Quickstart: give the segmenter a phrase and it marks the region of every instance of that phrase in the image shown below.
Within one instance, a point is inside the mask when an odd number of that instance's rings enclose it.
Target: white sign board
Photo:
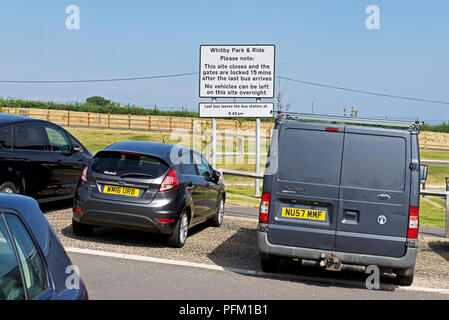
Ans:
[[[200,48],[200,87],[199,94],[201,98],[274,98],[275,60],[275,45],[202,45]]]
[[[235,117],[262,118],[273,117],[273,113],[274,105],[273,103],[199,103],[199,116],[202,117],[216,118],[229,117]]]

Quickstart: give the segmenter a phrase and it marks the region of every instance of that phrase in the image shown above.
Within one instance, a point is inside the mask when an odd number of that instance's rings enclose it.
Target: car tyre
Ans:
[[[221,198],[218,204],[217,209],[215,214],[210,221],[210,224],[214,227],[219,227],[222,225],[224,216],[224,200],[225,199]]]
[[[92,233],[94,228],[93,226],[81,223],[78,222],[73,219],[72,220],[72,229],[74,233],[78,236],[88,236]]]
[[[8,193],[11,194],[18,193],[18,190],[14,183],[7,181],[9,182],[5,182],[0,185],[0,192]]]
[[[261,267],[264,272],[267,272],[274,273],[278,271],[279,265],[280,257],[266,254],[260,254],[260,257]]]
[[[189,222],[189,218],[186,212],[184,211],[183,211],[175,227],[174,231],[170,236],[168,240],[168,244],[173,247],[178,248],[179,248],[183,247],[185,243],[187,238]]]

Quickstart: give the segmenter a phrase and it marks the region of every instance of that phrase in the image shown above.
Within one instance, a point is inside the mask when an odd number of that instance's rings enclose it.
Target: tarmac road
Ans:
[[[212,270],[200,267],[190,266],[184,266],[95,255],[69,252],[72,262],[80,268],[81,276],[88,289],[90,299],[137,299],[141,300],[152,299],[170,299],[174,300],[183,299],[209,300],[220,299],[229,300],[238,299],[253,300],[251,299],[300,300],[348,299],[352,300],[377,299],[387,300],[398,299],[449,299],[449,295],[432,292],[410,291],[387,286],[384,290],[371,290],[346,286],[344,282],[331,284],[324,282],[312,281],[298,277],[285,278],[272,276],[254,275],[245,275],[230,271]]]

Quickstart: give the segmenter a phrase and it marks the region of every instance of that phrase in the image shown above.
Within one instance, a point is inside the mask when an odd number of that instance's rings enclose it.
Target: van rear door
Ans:
[[[410,172],[411,150],[410,132],[384,129],[347,126],[345,132],[343,157],[336,240],[336,251],[399,257],[405,255],[409,207]]]
[[[268,240],[274,244],[330,250],[335,249],[335,238],[341,163],[344,135],[344,126],[339,125],[311,124],[292,121],[286,121],[280,124],[278,143],[278,169],[272,179],[268,234]],[[270,149],[270,153],[275,151]]]

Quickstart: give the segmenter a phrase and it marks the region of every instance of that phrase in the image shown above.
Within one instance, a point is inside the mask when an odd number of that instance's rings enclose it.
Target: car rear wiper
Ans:
[[[127,173],[120,175],[120,177],[124,177],[135,176],[141,176],[150,178],[154,177],[150,174],[140,173]]]

